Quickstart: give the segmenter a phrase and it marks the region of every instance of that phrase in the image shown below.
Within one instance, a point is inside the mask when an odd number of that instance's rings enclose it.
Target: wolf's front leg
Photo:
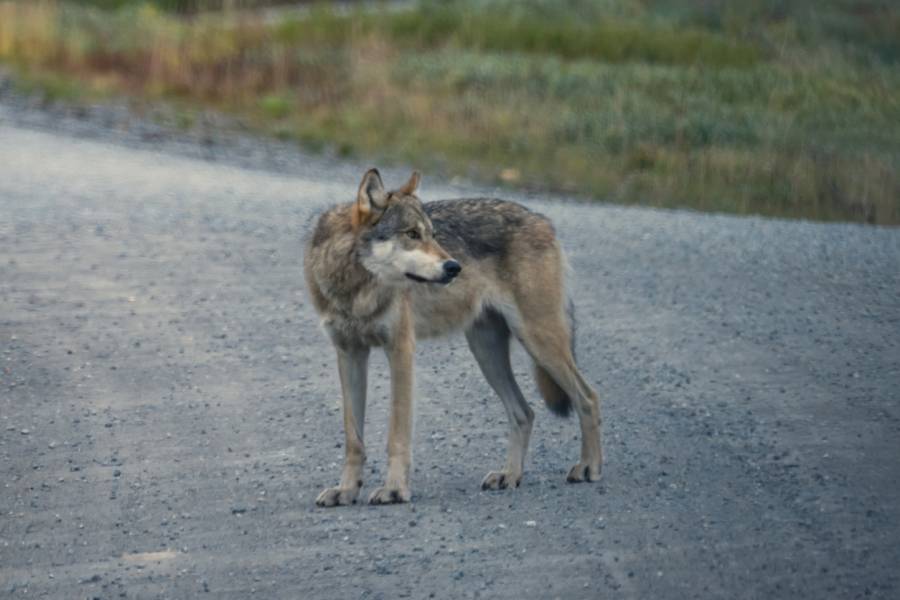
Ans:
[[[368,499],[371,504],[385,504],[407,502],[412,498],[409,488],[409,474],[411,463],[411,437],[413,421],[413,363],[415,342],[409,316],[401,319],[400,330],[386,350],[390,366],[392,399],[388,438],[388,472],[384,486],[375,490]]]
[[[357,347],[345,348],[337,347],[338,365],[342,391],[346,457],[339,486],[324,489],[319,495],[316,501],[316,505],[328,507],[355,503],[363,482],[362,478],[365,455],[363,437],[366,401],[367,373],[369,353],[369,347]]]

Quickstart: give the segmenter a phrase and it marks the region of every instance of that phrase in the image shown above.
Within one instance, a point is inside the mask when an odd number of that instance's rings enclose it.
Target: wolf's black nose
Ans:
[[[462,268],[458,262],[454,260],[448,260],[443,263],[443,268],[445,275],[449,280],[457,276],[460,272]]]

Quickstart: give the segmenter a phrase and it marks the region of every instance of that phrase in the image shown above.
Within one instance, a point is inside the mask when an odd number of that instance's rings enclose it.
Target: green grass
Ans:
[[[759,1],[746,3],[676,0],[460,1],[424,2],[406,11],[334,11],[320,4],[305,14],[276,22],[264,21],[251,12],[206,13],[187,19],[153,5],[129,2],[117,10],[99,10],[62,3],[0,2],[0,60],[16,67],[22,78],[69,102],[89,94],[117,93],[233,112],[263,131],[316,148],[328,146],[369,159],[414,162],[418,167],[539,189],[560,190],[616,202],[817,219],[900,225],[900,8],[879,0]]]

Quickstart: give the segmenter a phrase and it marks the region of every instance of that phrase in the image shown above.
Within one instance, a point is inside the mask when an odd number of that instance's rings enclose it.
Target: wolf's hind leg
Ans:
[[[501,471],[492,471],[487,474],[482,483],[482,489],[504,489],[508,487],[518,487],[521,481],[524,463],[533,423],[534,415],[515,380],[511,367],[509,346],[510,330],[504,318],[496,312],[488,309],[466,332],[467,341],[487,381],[502,400],[508,416],[510,425],[508,455],[505,468]]]
[[[582,437],[580,461],[570,469],[566,480],[570,482],[595,481],[599,479],[603,460],[600,427],[601,422],[599,397],[596,392],[584,378],[577,367],[571,348],[571,334],[562,314],[558,316],[545,316],[529,319],[526,314],[523,319],[523,330],[519,332],[521,340],[536,363],[546,370],[571,399],[579,418]]]
[[[362,477],[365,455],[363,437],[366,402],[366,392],[369,351],[368,347],[354,347],[350,348],[337,348],[339,373],[343,400],[343,414],[346,456],[341,479],[337,487],[327,488],[320,493],[316,501],[319,506],[328,507],[355,503],[363,482]]]

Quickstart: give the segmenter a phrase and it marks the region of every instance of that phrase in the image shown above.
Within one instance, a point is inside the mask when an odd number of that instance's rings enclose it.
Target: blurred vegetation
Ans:
[[[226,10],[198,11],[198,2],[104,0],[76,3],[0,1],[0,60],[15,67],[22,82],[62,98],[122,94],[232,112],[262,130],[318,148],[326,146],[379,159],[410,161],[421,167],[541,189],[560,190],[618,202],[819,219],[900,225],[900,4],[889,0],[759,0],[741,3],[724,0],[457,0],[349,8],[320,4],[276,16],[247,8],[276,2],[226,1],[204,5]]]
[[[263,8],[282,5],[312,4],[316,0],[70,0],[71,4],[96,7],[107,10],[117,10],[146,4],[162,10],[186,14],[194,14],[205,11]]]

